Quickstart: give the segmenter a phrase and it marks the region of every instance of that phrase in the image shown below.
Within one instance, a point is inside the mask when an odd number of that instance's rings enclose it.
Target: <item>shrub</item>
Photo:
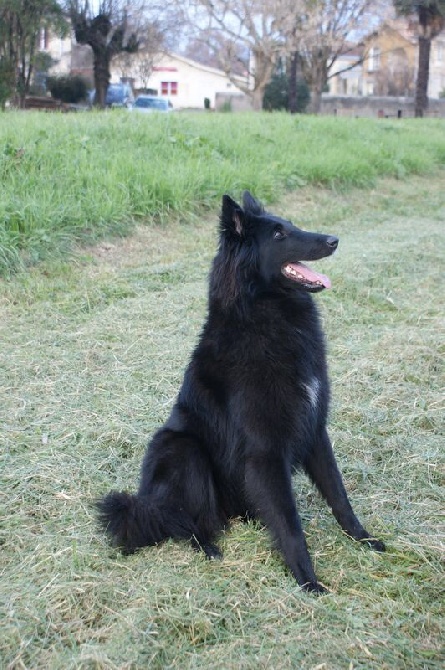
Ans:
[[[263,108],[268,111],[281,110],[289,110],[289,82],[287,74],[278,74],[273,76],[266,88],[263,100]],[[297,112],[304,112],[309,101],[310,97],[308,86],[305,82],[301,80],[297,82]]]
[[[69,76],[49,77],[47,80],[47,86],[51,93],[52,97],[67,103],[76,103],[86,98],[88,90],[88,84],[81,76],[75,75],[67,75]]]
[[[0,59],[0,109],[4,109],[5,104],[8,99],[12,94],[14,87],[14,68],[11,61],[5,57],[3,55]]]

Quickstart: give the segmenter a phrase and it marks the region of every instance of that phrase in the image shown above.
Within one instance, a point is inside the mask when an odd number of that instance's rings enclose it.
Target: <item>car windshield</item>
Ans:
[[[164,110],[168,109],[168,104],[165,100],[153,98],[143,98],[141,97],[136,100],[134,104],[135,107],[144,108],[151,108],[160,110]]]

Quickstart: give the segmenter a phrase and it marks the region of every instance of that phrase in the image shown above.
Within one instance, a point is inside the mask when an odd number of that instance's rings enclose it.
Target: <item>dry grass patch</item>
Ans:
[[[318,299],[326,325],[333,392],[331,435],[356,512],[388,544],[388,553],[378,556],[344,537],[324,504],[303,476],[295,477],[295,490],[317,572],[332,593],[319,599],[303,594],[285,570],[262,528],[236,522],[223,538],[224,561],[208,563],[184,544],[170,542],[125,559],[108,547],[95,522],[90,501],[110,488],[134,488],[147,438],[168,414],[205,313],[208,266],[214,250],[216,215],[197,224],[138,230],[133,238],[112,240],[92,250],[78,249],[75,263],[42,265],[3,284],[0,308],[1,426],[1,665],[11,669],[247,668],[293,668],[440,669],[443,664],[443,539],[440,526],[443,507],[443,344],[440,335],[443,305],[440,271],[443,255],[444,182],[439,179],[381,183],[374,191],[345,193],[307,189],[282,201],[282,212],[307,227],[340,235],[337,256],[320,264],[333,280],[333,289]]]

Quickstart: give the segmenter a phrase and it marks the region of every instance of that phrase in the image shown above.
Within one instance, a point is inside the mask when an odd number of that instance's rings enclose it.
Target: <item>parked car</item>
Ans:
[[[155,96],[141,95],[136,98],[133,104],[129,109],[145,113],[160,112],[169,112],[172,108],[170,103],[166,99],[157,97]]]
[[[134,97],[132,89],[129,84],[118,83],[114,84],[109,84],[106,97],[106,107],[128,107],[132,105],[134,101]],[[94,104],[95,98],[95,88],[90,93],[89,97],[90,101],[90,104]]]

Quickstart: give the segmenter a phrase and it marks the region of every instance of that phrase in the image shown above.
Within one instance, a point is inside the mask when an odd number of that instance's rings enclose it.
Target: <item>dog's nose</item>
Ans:
[[[337,248],[339,241],[339,239],[338,238],[333,236],[329,236],[326,241],[326,244],[331,248],[334,250]]]

